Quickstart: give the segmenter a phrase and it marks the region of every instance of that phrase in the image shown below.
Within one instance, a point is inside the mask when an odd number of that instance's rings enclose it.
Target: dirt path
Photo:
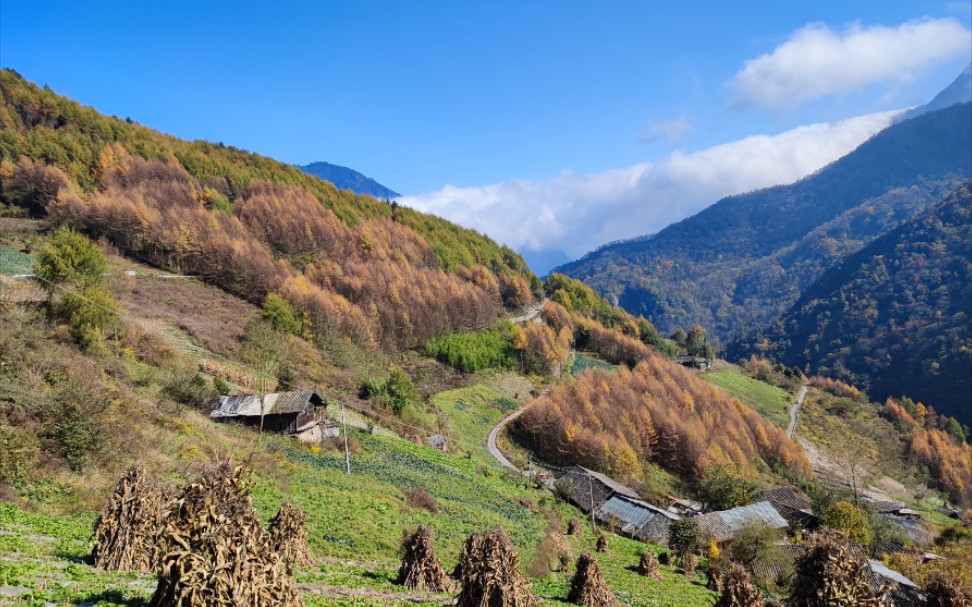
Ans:
[[[529,403],[521,408],[504,418],[493,427],[488,436],[487,446],[490,453],[501,465],[517,472],[521,471],[507,459],[498,448],[496,442],[500,431],[509,423],[522,415]]]
[[[534,319],[543,311],[544,301],[541,301],[525,314],[519,316],[508,318],[509,321],[515,324],[525,323]]]
[[[805,385],[802,387],[799,395],[790,411],[790,421],[786,432],[791,439],[793,437],[797,423],[797,418],[799,409],[802,405],[805,397],[808,391],[808,387]]]

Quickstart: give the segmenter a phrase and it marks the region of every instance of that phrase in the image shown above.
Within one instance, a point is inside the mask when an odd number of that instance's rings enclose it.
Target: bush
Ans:
[[[698,550],[701,538],[701,531],[697,522],[689,518],[685,518],[671,523],[669,530],[669,546],[676,555],[681,558]]]
[[[300,320],[296,316],[292,307],[284,298],[277,294],[271,293],[266,298],[263,309],[262,314],[263,319],[269,322],[279,331],[286,334],[301,335],[302,327]]]
[[[360,394],[362,398],[373,399],[384,406],[391,407],[396,414],[401,414],[409,404],[415,404],[418,400],[418,394],[411,379],[403,370],[396,368],[391,373],[387,380],[379,380],[369,379],[362,383]]]
[[[404,491],[406,502],[411,507],[424,509],[434,514],[439,513],[437,502],[424,486],[420,486],[413,489]]]
[[[824,524],[829,528],[846,533],[851,540],[866,548],[872,544],[873,536],[869,519],[865,510],[846,501],[837,501],[830,505],[824,514]]]
[[[736,474],[732,467],[727,465],[717,465],[704,469],[702,478],[697,487],[698,496],[710,510],[726,510],[751,504],[759,497],[759,487],[754,483]]]
[[[197,374],[176,376],[163,387],[162,394],[177,403],[200,409],[215,397],[214,391],[202,375]]]

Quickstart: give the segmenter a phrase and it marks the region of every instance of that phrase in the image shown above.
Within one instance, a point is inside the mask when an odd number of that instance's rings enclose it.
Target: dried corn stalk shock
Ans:
[[[720,597],[713,607],[761,607],[762,603],[759,591],[753,584],[749,573],[741,564],[733,563],[730,567],[723,583]]]
[[[305,513],[293,506],[289,500],[284,502],[276,516],[270,522],[269,532],[272,545],[286,567],[287,573],[292,574],[294,567],[305,567],[315,564],[308,550],[307,532],[305,527],[306,517]]]
[[[163,532],[164,549],[158,575],[158,585],[149,607],[293,607],[302,606],[291,580],[285,573],[279,556],[273,549],[269,535],[262,527],[251,504],[247,471],[230,461],[219,461],[206,466],[197,482],[184,487],[177,499],[170,502]]]
[[[609,543],[607,538],[604,534],[599,534],[597,538],[596,544],[595,551],[600,553],[604,553],[608,552],[609,548]]]
[[[585,552],[578,559],[575,574],[571,582],[571,587],[567,597],[567,602],[588,607],[621,607],[604,579],[597,562],[592,554]]]
[[[851,549],[845,538],[833,533],[822,532],[810,537],[805,552],[795,561],[795,574],[787,607],[878,607],[884,605],[884,596],[888,590],[887,586],[875,592],[871,589],[873,576],[862,551]]]
[[[926,595],[927,607],[972,607],[972,593],[962,586],[958,580],[945,574],[939,574],[934,576],[924,589]]]
[[[576,536],[583,536],[583,528],[579,520],[575,518],[571,518],[568,523],[567,530],[567,535]]]
[[[656,581],[660,581],[664,578],[661,573],[659,561],[652,552],[642,552],[637,570],[638,575],[647,577]]]
[[[472,534],[465,543],[457,569],[462,587],[456,603],[456,607],[539,607],[539,602],[532,594],[525,579],[519,571],[519,559],[507,535],[502,529],[497,528],[486,532]]]
[[[446,592],[452,590],[452,582],[442,566],[435,552],[433,544],[433,532],[427,527],[421,524],[415,532],[406,536],[403,540],[401,548],[402,560],[398,574],[397,583],[414,590],[437,592]]]
[[[149,478],[142,464],[133,464],[121,477],[104,512],[94,523],[95,544],[92,551],[92,562],[97,567],[114,571],[135,571],[146,572],[154,570],[159,556],[160,543],[158,534],[163,509],[164,493],[163,486]]]

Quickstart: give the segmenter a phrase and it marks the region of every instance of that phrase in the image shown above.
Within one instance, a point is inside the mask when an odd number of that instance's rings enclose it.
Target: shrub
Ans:
[[[701,538],[701,532],[697,522],[689,518],[684,518],[680,520],[672,522],[669,528],[669,546],[674,553],[681,559],[690,554],[698,550],[699,545]]]
[[[823,517],[825,525],[835,530],[847,533],[850,539],[866,548],[870,546],[873,540],[873,536],[868,516],[865,510],[846,501],[836,501],[828,507]]]
[[[438,513],[439,509],[436,500],[428,491],[425,487],[420,486],[413,489],[404,491],[406,502],[411,507],[424,509],[434,514]]]
[[[759,487],[754,483],[736,474],[732,466],[726,465],[716,465],[704,469],[702,478],[698,484],[697,489],[700,499],[712,510],[726,510],[750,504],[754,502],[759,495]]]
[[[164,386],[162,390],[163,395],[177,403],[196,408],[201,408],[213,398],[214,392],[202,375],[197,373],[192,375],[180,375],[175,377]]]

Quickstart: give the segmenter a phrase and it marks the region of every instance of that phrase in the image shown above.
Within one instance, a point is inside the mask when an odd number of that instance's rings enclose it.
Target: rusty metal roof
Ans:
[[[299,413],[314,405],[323,406],[324,400],[312,390],[301,390],[291,392],[269,393],[265,395],[263,409],[265,415],[278,414]],[[219,396],[216,405],[209,415],[214,418],[240,417],[261,416],[260,395],[251,394],[236,396]]]

